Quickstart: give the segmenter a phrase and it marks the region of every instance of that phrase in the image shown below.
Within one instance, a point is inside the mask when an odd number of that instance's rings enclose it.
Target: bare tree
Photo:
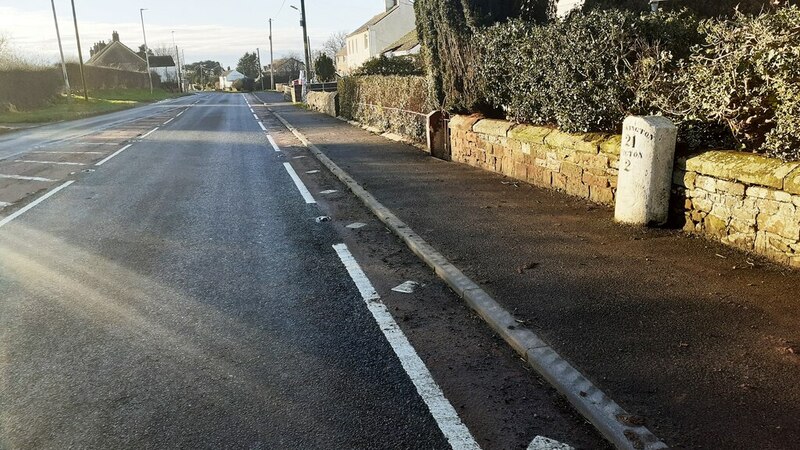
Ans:
[[[335,60],[336,53],[346,46],[346,40],[348,33],[345,31],[340,31],[331,35],[323,44],[321,51],[331,58]]]

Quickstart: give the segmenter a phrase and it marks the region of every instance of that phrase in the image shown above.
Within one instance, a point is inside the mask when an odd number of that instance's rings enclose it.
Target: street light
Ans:
[[[140,8],[140,15],[142,27],[143,34],[144,44],[145,49],[144,50],[147,69],[147,73],[149,82],[151,96],[153,93],[153,89],[152,76],[150,71],[149,56],[149,50],[147,45],[145,29],[143,17],[143,11],[148,9],[146,8]]]
[[[305,57],[306,79],[308,79],[308,73],[311,67],[310,60],[310,51],[308,39],[306,18],[305,5],[305,0],[300,0],[301,7],[299,10],[295,5],[290,5],[290,7],[300,12],[301,14],[301,25],[303,29],[303,39],[305,51]],[[303,89],[305,92],[305,82]]]
[[[269,31],[270,53],[270,77],[271,75],[270,90],[275,89],[274,72],[273,48],[272,24],[272,17],[269,20]]]

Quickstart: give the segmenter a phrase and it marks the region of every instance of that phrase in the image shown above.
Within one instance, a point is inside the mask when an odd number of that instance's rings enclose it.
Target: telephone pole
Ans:
[[[68,98],[69,101],[72,101],[72,97],[68,74],[65,61],[61,39],[60,34],[57,16],[55,7],[54,0],[51,0],[51,4],[53,13],[57,38],[61,60],[62,71]]]
[[[272,25],[272,20],[270,17],[269,22],[269,26],[270,34],[269,32],[270,52],[270,77],[271,75],[270,88],[271,90],[275,89],[274,72],[273,48]]]
[[[145,57],[148,77],[151,96],[153,93],[153,87],[151,71],[149,61],[149,49],[147,45],[145,29],[143,17],[143,11],[148,9],[146,8],[140,8],[140,14],[142,27],[145,51]]]
[[[177,46],[175,42],[175,33],[176,32],[172,31],[173,44],[175,48],[176,54],[176,72],[178,84],[178,89],[180,93],[184,93],[183,86],[180,61],[181,60],[179,51]]]
[[[75,7],[74,0],[71,0],[71,3],[77,44],[78,50],[80,72],[82,83],[84,98],[88,102],[88,92],[86,84],[86,80],[84,71],[84,67],[78,27],[76,12]]]
[[[257,48],[257,55],[259,71],[259,75],[261,79],[261,83],[262,91],[265,90],[263,69],[260,56],[260,48]]]
[[[301,0],[301,23],[303,30],[303,36],[305,51],[306,78],[308,81],[309,75],[308,76],[311,65],[310,62],[310,52],[308,36],[307,30],[307,26],[305,4],[305,0]]]

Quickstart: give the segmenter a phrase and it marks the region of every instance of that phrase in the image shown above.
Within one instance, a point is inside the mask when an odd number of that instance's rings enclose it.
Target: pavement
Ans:
[[[0,415],[0,449],[79,448],[171,448],[330,449],[429,448],[540,449],[543,435],[581,449],[606,449],[609,445],[509,348],[355,198],[268,111],[239,94],[203,94],[107,116],[12,133],[0,139],[0,201],[7,203],[0,211]],[[406,281],[416,282],[411,293],[392,291]]]
[[[800,370],[800,319],[797,313],[800,273],[716,243],[669,229],[639,229],[614,224],[612,210],[556,192],[548,191],[467,166],[436,160],[414,147],[384,139],[336,119],[282,102],[278,94],[257,94],[264,101],[371,194],[459,268],[626,409],[642,419],[653,432],[672,448],[793,449],[800,438],[800,386],[796,383]]]

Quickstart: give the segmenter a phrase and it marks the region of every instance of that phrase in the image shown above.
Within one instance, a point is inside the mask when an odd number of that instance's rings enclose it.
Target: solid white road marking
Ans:
[[[82,166],[87,165],[83,163],[71,162],[48,161],[26,160],[15,160],[15,162],[24,163],[37,163],[42,164],[65,165],[73,165]]]
[[[28,153],[43,154],[97,154],[104,154],[104,152],[100,152],[90,151],[83,152],[57,151],[32,151]],[[113,145],[119,145],[117,144],[110,144]]]
[[[174,120],[176,119],[174,118],[170,118],[170,119],[163,123],[163,125],[167,125],[168,124]]]
[[[160,128],[158,127],[157,127],[152,130],[148,132],[144,135],[141,136],[140,139],[143,139],[147,137],[151,134],[158,130]]]
[[[15,219],[28,211],[52,196],[63,189],[74,183],[74,179],[61,185],[45,194],[41,197],[0,221],[0,228],[6,225]]]
[[[275,151],[279,153],[280,149],[275,141],[271,135],[267,135],[268,140]]]
[[[132,144],[129,144],[118,150],[117,151],[106,158],[95,164],[97,166],[101,166],[107,162],[111,159],[118,155],[132,146]]]
[[[418,392],[453,450],[480,449],[477,443],[435,381],[427,368],[394,319],[385,305],[380,301],[380,297],[363,271],[345,244],[335,244],[334,248],[360,293],[367,306]]]
[[[290,163],[284,163],[284,166],[287,171],[307,204],[315,204],[316,202],[313,197],[295,171],[292,167]]]
[[[263,124],[263,123],[259,121],[258,123],[262,130],[266,132],[267,130]]]
[[[526,450],[574,450],[574,448],[566,444],[541,436],[536,436],[530,444]]]
[[[51,182],[55,182],[56,180],[40,177],[30,176],[12,175],[0,174],[0,178],[9,179],[13,179],[27,181],[34,181]]]

